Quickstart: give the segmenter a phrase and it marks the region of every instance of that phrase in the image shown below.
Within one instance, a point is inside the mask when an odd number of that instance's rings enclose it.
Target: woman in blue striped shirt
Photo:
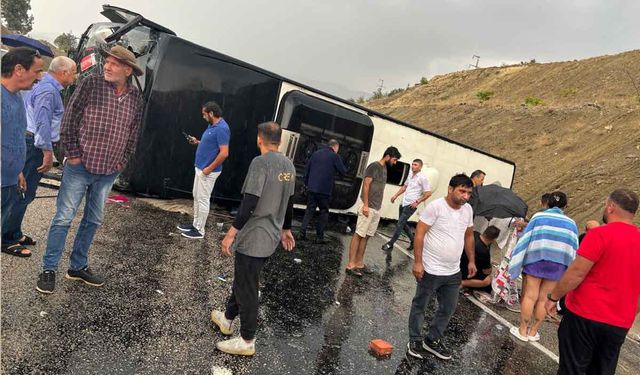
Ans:
[[[544,307],[549,294],[575,257],[578,241],[578,231],[575,221],[564,214],[563,209],[567,204],[567,195],[556,190],[549,198],[549,208],[534,215],[524,231],[513,252],[509,267],[509,274],[514,280],[522,273],[526,279],[521,306],[520,326],[511,328],[512,335],[523,341],[537,341],[541,338],[537,330],[547,314]]]

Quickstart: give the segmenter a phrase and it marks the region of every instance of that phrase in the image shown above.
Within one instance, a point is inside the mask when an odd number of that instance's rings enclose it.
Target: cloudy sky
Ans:
[[[372,92],[383,79],[385,91],[417,82],[422,78],[468,68],[473,55],[480,55],[480,66],[492,66],[535,59],[539,62],[569,60],[616,53],[639,48],[640,38],[640,1],[634,0],[343,0],[235,0],[231,1],[207,0],[31,0],[34,22],[32,36],[52,40],[61,33],[70,31],[79,37],[90,23],[107,21],[99,12],[103,3],[127,8],[171,29],[184,38],[290,78],[345,96]]]

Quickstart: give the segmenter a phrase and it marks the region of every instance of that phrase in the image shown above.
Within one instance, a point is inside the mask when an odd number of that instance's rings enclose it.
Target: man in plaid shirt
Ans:
[[[88,252],[96,231],[103,219],[105,201],[117,176],[123,169],[136,146],[143,107],[141,94],[130,82],[131,74],[142,75],[143,71],[137,64],[134,54],[122,46],[115,46],[109,51],[101,51],[106,56],[102,75],[89,75],[80,82],[67,105],[62,121],[61,140],[67,159],[57,200],[57,210],[49,229],[46,251],[43,258],[43,271],[39,277],[36,288],[39,292],[51,294],[55,287],[55,275],[64,247],[70,225],[82,200],[86,196],[84,213],[75,238],[68,270],[64,278],[81,281],[92,286],[103,286],[104,280],[88,268]]]

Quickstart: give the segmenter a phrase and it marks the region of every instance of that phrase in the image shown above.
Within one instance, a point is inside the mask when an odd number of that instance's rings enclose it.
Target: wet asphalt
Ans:
[[[377,236],[370,239],[365,260],[375,272],[360,279],[344,275],[350,235],[344,234],[345,225],[332,217],[329,244],[314,244],[312,229],[309,241],[298,241],[296,249],[290,253],[278,250],[265,266],[261,283],[261,304],[255,357],[249,358],[232,356],[216,351],[214,343],[224,338],[208,319],[212,308],[223,309],[233,278],[233,261],[220,255],[218,243],[229,225],[229,219],[210,218],[205,240],[190,240],[180,237],[175,224],[191,221],[187,215],[164,211],[134,199],[126,205],[107,203],[105,222],[97,234],[90,255],[91,268],[106,278],[106,286],[95,288],[63,278],[68,262],[68,250],[63,256],[54,294],[45,296],[35,291],[48,226],[55,209],[55,198],[41,198],[32,203],[25,220],[26,233],[38,240],[31,258],[24,259],[1,254],[2,374],[208,374],[215,368],[241,374],[554,374],[558,366],[551,357],[529,344],[519,342],[511,337],[506,326],[463,296],[446,332],[445,342],[453,351],[453,361],[444,361],[429,357],[423,361],[406,358],[407,318],[416,283],[411,273],[412,260],[398,250],[387,253],[380,250],[384,240]],[[617,373],[631,374],[640,372],[638,343],[626,340]],[[368,353],[368,342],[375,338],[385,339],[395,347],[389,358],[378,358]],[[557,355],[554,323],[544,323],[541,343]],[[515,324],[519,315],[491,305],[492,310]],[[66,243],[70,249],[79,220],[75,220]],[[40,187],[38,196],[55,195],[57,191]],[[427,312],[427,324],[436,306],[431,306]]]

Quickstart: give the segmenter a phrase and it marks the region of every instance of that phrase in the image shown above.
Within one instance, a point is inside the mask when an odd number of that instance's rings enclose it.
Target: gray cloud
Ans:
[[[341,0],[222,1],[184,0],[180,1],[122,0],[117,5],[137,12],[175,31],[179,36],[291,78],[305,82],[327,82],[333,92],[338,85],[356,92],[372,92],[381,78],[388,89],[415,83],[423,76],[427,77],[467,68],[473,54],[481,55],[480,66],[486,66],[535,59],[539,62],[577,59],[635,49],[640,38],[637,16],[640,12],[640,2],[631,0],[518,1],[512,0],[448,1],[391,0],[387,1]],[[91,23],[105,20],[99,13],[103,0],[88,0],[70,3],[62,0],[31,0],[35,20],[33,36],[42,35],[52,40],[56,35],[71,30],[78,36]]]

